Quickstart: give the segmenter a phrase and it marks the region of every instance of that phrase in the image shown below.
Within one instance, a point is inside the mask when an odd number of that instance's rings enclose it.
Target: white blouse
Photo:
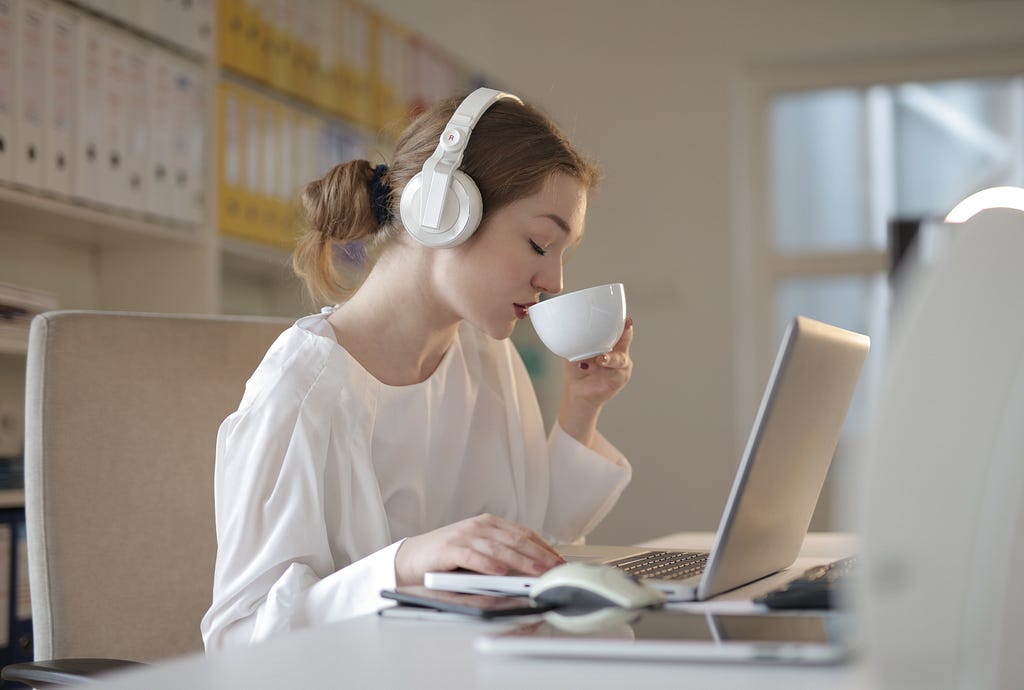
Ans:
[[[495,341],[464,322],[435,372],[424,382],[407,386],[389,386],[378,381],[338,344],[325,312],[305,317],[278,338],[248,382],[239,407],[219,428],[216,453],[215,492],[218,545],[212,604],[200,625],[207,651],[256,642],[286,631],[374,611],[384,604],[378,591],[395,586],[394,558],[402,539],[486,512],[522,523],[558,544],[580,540],[608,513],[631,478],[630,463],[600,435],[594,452],[556,426],[546,441],[536,396],[519,355],[508,340]]]

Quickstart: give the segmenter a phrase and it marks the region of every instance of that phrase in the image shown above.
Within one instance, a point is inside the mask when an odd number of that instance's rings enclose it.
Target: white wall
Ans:
[[[849,79],[849,66],[888,60],[943,67],[995,46],[1024,47],[1024,3],[992,0],[478,0],[372,0],[373,5],[434,40],[556,118],[580,147],[601,161],[607,178],[590,208],[586,241],[568,266],[566,288],[616,280],[624,282],[636,327],[634,380],[607,408],[600,427],[633,460],[635,479],[617,508],[594,534],[595,541],[626,542],[654,536],[669,527],[711,530],[717,523],[744,439],[737,430],[749,427],[754,402],[735,393],[751,386],[737,380],[735,354],[740,348],[746,296],[738,293],[734,241],[746,241],[736,210],[741,193],[733,181],[743,179],[753,157],[741,147],[748,114],[737,110],[738,97],[762,70],[830,70]],[[774,351],[756,353],[753,378],[764,377]]]

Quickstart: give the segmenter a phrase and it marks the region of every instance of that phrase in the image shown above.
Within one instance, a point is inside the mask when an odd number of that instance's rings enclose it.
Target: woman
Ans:
[[[631,477],[629,462],[595,429],[601,409],[630,379],[631,321],[612,353],[566,367],[558,421],[546,439],[534,391],[509,335],[541,293],[561,292],[563,256],[582,238],[587,196],[598,180],[598,170],[577,152],[549,119],[515,98],[494,92],[466,130],[456,167],[475,181],[483,206],[479,227],[454,247],[426,246],[406,230],[416,221],[400,220],[400,198],[429,178],[415,176],[439,156],[456,117],[486,90],[479,90],[464,101],[454,98],[421,115],[398,140],[390,169],[358,160],[338,166],[303,191],[309,229],[298,244],[293,263],[314,297],[341,304],[300,320],[276,341],[248,383],[238,410],[223,422],[217,440],[216,495],[218,550],[212,607],[201,622],[207,650],[255,642],[285,631],[374,611],[382,605],[379,590],[422,581],[426,571],[466,568],[489,574],[541,573],[563,561],[549,543],[580,541],[612,507]],[[334,264],[355,253],[365,248],[370,267],[361,285],[345,285]]]

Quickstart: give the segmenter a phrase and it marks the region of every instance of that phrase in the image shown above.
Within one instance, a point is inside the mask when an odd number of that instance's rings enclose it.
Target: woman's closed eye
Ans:
[[[538,254],[542,256],[546,255],[547,250],[539,245],[534,240],[530,239],[529,243],[532,249]]]

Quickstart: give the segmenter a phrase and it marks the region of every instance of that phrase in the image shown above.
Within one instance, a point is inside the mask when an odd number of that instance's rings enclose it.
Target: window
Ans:
[[[876,377],[886,335],[889,309],[887,226],[897,218],[940,218],[964,197],[987,186],[1024,184],[1024,76],[953,80],[776,93],[769,101],[768,186],[770,228],[763,274],[773,301],[775,341],[780,340],[786,323],[799,313],[872,335],[874,352],[847,421],[846,432],[856,434],[865,420],[866,389]]]

